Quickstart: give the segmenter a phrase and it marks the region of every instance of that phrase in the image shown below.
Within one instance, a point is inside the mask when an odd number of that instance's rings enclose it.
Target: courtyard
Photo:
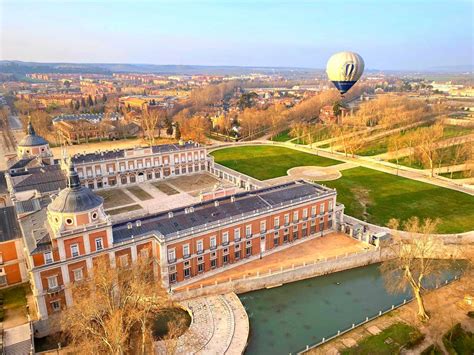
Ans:
[[[155,213],[191,204],[200,202],[200,194],[212,191],[216,186],[226,188],[231,186],[229,183],[223,182],[208,173],[198,173],[190,175],[186,175],[174,177],[159,181],[153,181],[141,183],[138,185],[130,185],[95,191],[97,194],[104,198],[104,206],[106,213],[120,219],[129,213],[138,214]]]

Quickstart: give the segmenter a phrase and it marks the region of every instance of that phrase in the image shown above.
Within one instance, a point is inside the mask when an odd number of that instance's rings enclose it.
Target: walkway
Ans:
[[[178,287],[176,291],[196,288],[217,283],[221,283],[231,279],[237,279],[254,276],[258,274],[262,275],[272,270],[276,272],[282,269],[286,269],[290,268],[294,265],[302,265],[305,263],[311,263],[319,259],[325,259],[361,251],[371,247],[366,244],[358,241],[342,233],[332,233],[322,237],[318,237],[306,240],[299,240],[298,243],[290,244],[285,248],[270,254],[266,255],[261,259],[255,259],[246,263],[235,266],[227,270],[217,269],[217,274],[200,280],[192,281],[189,284]]]
[[[197,298],[180,302],[182,306],[189,310],[193,319],[189,329],[178,340],[177,347],[175,353],[182,354],[242,354],[246,346],[249,333],[249,322],[248,317],[244,308],[238,297],[233,293],[222,295]],[[157,342],[155,348],[155,354],[164,354],[164,342]]]
[[[7,329],[4,332],[4,355],[23,355],[30,354],[32,344],[31,343],[31,335],[29,322],[22,325]]]

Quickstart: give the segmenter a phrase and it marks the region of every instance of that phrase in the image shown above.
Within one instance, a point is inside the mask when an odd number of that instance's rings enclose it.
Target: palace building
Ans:
[[[304,181],[296,181],[257,190],[249,191],[131,220],[114,223],[104,211],[103,200],[90,189],[82,185],[72,162],[68,171],[66,188],[60,191],[47,207],[25,217],[20,222],[27,253],[27,264],[40,319],[45,319],[73,302],[70,286],[75,281],[83,280],[92,267],[95,258],[107,255],[111,265],[125,267],[139,258],[152,256],[158,260],[155,272],[159,276],[164,287],[171,288],[193,278],[198,278],[210,271],[222,270],[256,256],[264,256],[267,252],[284,247],[296,240],[323,235],[336,229],[336,222],[341,220],[343,211],[341,206],[336,206],[336,194],[334,190]]]
[[[338,229],[343,217],[344,206],[336,203],[337,191],[320,185],[301,180],[265,187],[258,181],[248,181],[233,170],[219,166],[207,153],[206,148],[192,142],[85,154],[54,160],[46,143],[36,135],[31,123],[28,128],[29,136],[19,148],[19,158],[4,175],[12,203],[8,213],[16,213],[17,221],[4,231],[0,246],[0,255],[7,264],[3,270],[0,264],[0,285],[30,280],[39,321],[35,326],[39,336],[49,333],[48,319],[73,303],[72,284],[86,278],[92,269],[96,258],[108,258],[111,267],[126,267],[143,257],[154,257],[154,274],[165,288],[170,290],[279,250],[283,250],[297,240],[320,237]],[[126,214],[114,219],[105,212],[103,199],[94,190],[164,179],[197,172],[207,172],[235,185],[232,194],[215,194],[209,198],[180,207],[132,217]],[[156,198],[156,203],[167,203]]]

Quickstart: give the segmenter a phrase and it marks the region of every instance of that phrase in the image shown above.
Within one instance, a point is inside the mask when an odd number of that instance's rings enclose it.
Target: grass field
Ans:
[[[385,329],[379,334],[366,337],[359,342],[357,346],[342,351],[341,355],[366,354],[380,354],[378,355],[387,354],[398,354],[401,348],[409,342],[421,336],[421,333],[415,328],[409,325],[402,323],[396,323]]]
[[[125,192],[118,188],[103,190],[96,191],[95,193],[100,196],[104,197],[104,208],[107,209],[124,205],[129,204],[134,202],[132,198],[128,196]]]
[[[142,207],[140,205],[136,204],[132,205],[131,205],[123,207],[110,210],[107,210],[107,214],[112,215],[116,215],[122,213],[138,210],[140,210]]]
[[[284,142],[289,140],[293,138],[290,136],[289,135],[290,129],[287,129],[279,133],[270,139],[273,141],[280,142]]]
[[[452,176],[451,173],[444,173],[438,174],[441,176],[453,179],[464,179],[469,178],[473,176],[473,171],[471,170],[467,170],[463,171],[457,171],[452,173]]]
[[[138,186],[131,186],[126,189],[134,195],[134,196],[143,201],[153,199],[153,196],[151,195],[140,187]]]
[[[214,157],[216,162],[230,168],[263,181],[264,180],[287,175],[287,170],[294,167],[301,166],[329,166],[341,163],[340,161],[335,160],[283,147],[267,146],[243,146],[221,149],[211,153]]]
[[[368,142],[366,146],[363,147],[355,154],[363,156],[370,156],[387,153],[388,151],[388,143],[391,136],[387,136],[373,141]],[[442,139],[446,139],[469,134],[474,132],[473,128],[453,125],[445,125],[444,127]],[[431,126],[434,122],[428,122],[416,127],[412,128],[402,131],[402,135],[408,133],[412,132],[422,127],[426,127]]]
[[[172,195],[179,194],[179,191],[173,188],[173,187],[166,183],[162,182],[154,182],[156,183],[152,183],[152,185],[162,192],[168,195]]]
[[[441,165],[437,160],[435,163],[435,167],[442,167],[451,165],[456,164],[461,164],[464,162],[455,162],[454,160],[456,145],[447,147],[441,148],[437,150],[437,154],[441,157]],[[427,169],[430,167],[427,165],[425,166],[422,162],[414,157],[405,156],[399,159],[398,163],[405,166],[418,169]],[[396,163],[396,159],[392,159],[388,162]]]
[[[469,231],[474,229],[474,197],[463,193],[429,184],[365,168],[359,167],[342,171],[342,177],[337,180],[323,182],[327,186],[338,189],[338,201],[345,205],[345,213],[378,225],[386,225],[391,218],[406,220],[412,216],[417,216],[421,218],[440,218],[439,233],[457,233]]]

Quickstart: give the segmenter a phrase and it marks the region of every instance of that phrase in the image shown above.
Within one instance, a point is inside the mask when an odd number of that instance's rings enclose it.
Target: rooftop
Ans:
[[[139,225],[134,221],[127,221],[118,223],[113,226],[113,237],[115,243],[154,232],[163,235],[166,239],[185,235],[189,232],[197,232],[212,228],[218,223],[222,225],[228,222],[234,222],[240,218],[259,213],[263,213],[274,208],[290,205],[298,201],[335,194],[334,190],[318,185],[303,181],[296,181],[254,191],[237,194],[232,197],[226,197],[156,214],[141,219]],[[135,222],[130,229],[129,222]],[[169,212],[173,212],[170,219]]]
[[[123,158],[125,157],[125,151],[135,149],[134,147],[129,149],[120,149],[104,151],[99,151],[91,153],[79,154],[74,155],[72,158],[73,163],[76,164],[87,163],[99,161],[107,161],[107,160]],[[183,144],[184,145],[174,144],[168,144],[152,146],[152,151],[154,154],[161,153],[173,152],[192,148],[196,147],[196,143],[190,141]]]
[[[43,137],[36,135],[36,133],[32,124],[31,121],[28,124],[27,130],[27,134],[18,144],[18,146],[25,146],[23,147],[36,146],[47,145],[48,143]]]
[[[17,218],[15,208],[11,206],[0,208],[0,218],[2,222],[0,224],[0,242],[4,242],[15,239],[21,237],[20,227]]]
[[[61,169],[59,165],[55,164],[55,165],[46,166],[30,168],[26,171],[18,173],[11,174],[11,178],[15,192],[19,192],[32,190],[36,190],[42,193],[47,193],[57,191],[66,187],[66,180],[64,172]]]

